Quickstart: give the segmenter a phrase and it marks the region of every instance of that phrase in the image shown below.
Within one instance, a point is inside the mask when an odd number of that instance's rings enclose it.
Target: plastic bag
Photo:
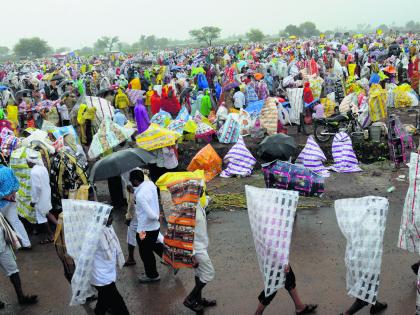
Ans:
[[[221,173],[222,169],[222,160],[220,157],[210,144],[208,144],[197,153],[191,161],[187,168],[188,171],[192,172],[196,170],[204,170],[205,178],[207,182],[214,178],[216,176]]]
[[[370,89],[369,98],[369,110],[370,116],[373,122],[380,121],[378,120],[386,119],[387,115],[387,110],[386,106],[387,100],[387,93],[381,86],[377,84],[373,84]]]
[[[209,86],[206,78],[204,74],[200,73],[197,77],[197,83],[198,89],[204,90],[209,88]]]

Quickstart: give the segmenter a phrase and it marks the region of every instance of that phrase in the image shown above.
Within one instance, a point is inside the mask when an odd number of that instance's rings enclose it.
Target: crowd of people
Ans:
[[[32,244],[27,231],[43,233],[42,245],[55,243],[58,255],[63,263],[65,277],[73,287],[72,304],[85,304],[97,299],[95,314],[129,314],[128,309],[116,286],[118,266],[135,266],[134,252],[137,245],[145,273],[139,276],[139,281],[144,284],[160,281],[155,258],[172,268],[191,267],[195,269],[195,286],[183,302],[185,306],[199,314],[206,308],[216,306],[216,300],[203,298],[202,291],[215,277],[215,271],[207,250],[209,243],[207,232],[205,183],[219,173],[213,169],[205,169],[207,174],[162,184],[162,177],[178,172],[178,150],[182,150],[182,141],[237,143],[236,152],[241,158],[232,162],[226,176],[250,174],[255,160],[246,148],[242,138],[246,136],[257,137],[287,132],[287,126],[294,124],[302,127],[316,120],[350,112],[357,113],[361,127],[368,128],[372,123],[388,121],[387,108],[408,108],[419,106],[420,44],[416,35],[408,34],[403,36],[367,35],[333,39],[288,39],[277,43],[219,46],[198,49],[180,48],[126,55],[122,53],[100,56],[82,57],[72,54],[62,58],[48,58],[6,63],[0,66],[0,141],[1,155],[0,178],[0,269],[11,279],[20,304],[38,303],[37,296],[24,294],[12,249],[31,250]],[[148,165],[132,165],[132,169],[108,178],[111,200],[115,207],[127,202],[127,234],[128,258],[124,259],[119,240],[112,226],[112,210],[107,212],[102,223],[93,220],[102,210],[98,202],[91,167],[112,154],[136,145],[152,153],[155,160]],[[278,272],[275,291],[269,293],[268,284],[258,297],[259,303],[255,314],[262,314],[274,297],[278,288],[284,287],[293,299],[297,315],[316,312],[317,305],[303,303],[297,292],[295,274],[287,261]],[[377,283],[365,296],[349,291],[356,301],[344,314],[352,314],[371,303],[371,315],[383,311],[388,305],[376,301]],[[415,147],[408,133],[404,133],[395,158],[409,161],[409,150]],[[81,218],[98,227],[76,236],[70,231]],[[86,258],[81,253],[95,240],[90,264],[81,264]],[[169,190],[170,210],[178,214],[165,214],[164,199]],[[70,212],[67,200],[85,200]],[[378,231],[377,250],[382,253],[382,237]],[[379,276],[381,255],[378,266],[372,267],[372,274]],[[372,220],[372,225],[380,230],[383,223]],[[361,285],[357,280],[349,286],[371,285],[369,281]],[[306,146],[314,148],[311,137]],[[340,226],[347,239],[351,243],[344,227]],[[98,295],[92,294],[91,287],[95,287]],[[352,250],[357,252],[357,241]],[[413,198],[419,205],[418,196]]]

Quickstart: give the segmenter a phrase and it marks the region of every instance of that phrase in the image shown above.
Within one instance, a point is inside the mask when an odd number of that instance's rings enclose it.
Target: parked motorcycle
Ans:
[[[330,138],[340,132],[344,132],[350,135],[351,137],[356,136],[363,136],[364,134],[363,129],[357,119],[357,114],[350,112],[346,114],[340,114],[327,118],[319,119],[315,120],[314,125],[314,135],[317,141],[322,142],[326,142],[330,140]]]

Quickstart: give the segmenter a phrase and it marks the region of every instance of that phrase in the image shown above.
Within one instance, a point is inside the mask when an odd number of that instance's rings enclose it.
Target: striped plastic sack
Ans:
[[[355,153],[353,149],[352,142],[350,136],[344,132],[339,132],[341,133],[336,134],[333,140],[332,149],[332,154],[334,161],[334,165],[329,169],[342,173],[347,173],[358,172],[362,171],[358,165],[359,164]]]
[[[382,120],[387,118],[387,92],[378,84],[373,84],[370,89],[369,96],[369,102],[368,100],[369,108],[369,112],[372,122],[374,122]]]
[[[226,169],[222,171],[220,177],[230,177],[235,175],[242,176],[250,176],[252,172],[253,168],[256,163],[256,159],[252,156],[251,152],[247,149],[242,137],[239,137],[238,142],[230,149],[226,155],[223,160],[227,165]]]
[[[302,164],[302,165],[323,177],[329,177],[330,175],[329,170],[322,164],[327,160],[324,153],[315,140],[312,135],[308,137],[307,142],[304,148],[298,157],[296,163]]]

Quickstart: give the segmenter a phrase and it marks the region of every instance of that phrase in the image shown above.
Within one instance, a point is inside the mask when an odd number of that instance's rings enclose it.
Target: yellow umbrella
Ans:
[[[290,38],[288,39],[296,39],[297,37],[298,36],[292,35],[288,37]]]

